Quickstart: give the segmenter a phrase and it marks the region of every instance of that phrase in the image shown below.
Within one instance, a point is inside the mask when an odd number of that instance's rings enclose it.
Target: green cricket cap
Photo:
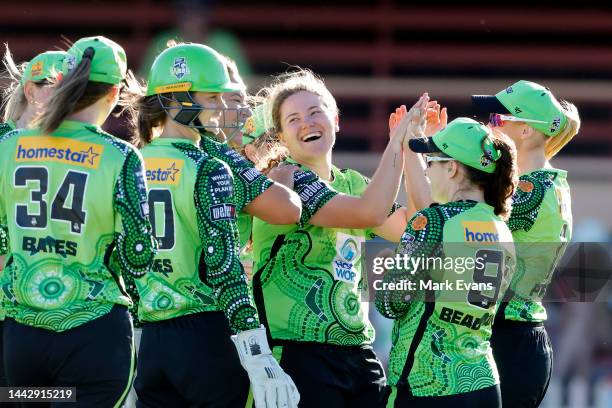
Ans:
[[[499,159],[501,154],[495,147],[492,138],[492,132],[488,127],[470,118],[461,117],[452,121],[443,129],[435,134],[431,137],[419,139],[413,139],[409,141],[409,146],[411,150],[417,153],[431,154],[432,153],[442,153],[466,165],[487,173],[494,173],[496,166],[495,162]]]
[[[258,138],[271,128],[271,120],[268,119],[269,114],[268,103],[262,103],[253,108],[253,114],[246,120],[242,130],[243,135],[246,135],[249,143]]]
[[[549,89],[536,83],[524,80],[521,80],[494,95],[472,95],[472,100],[480,112],[487,113],[493,113],[508,114],[523,119],[542,121],[545,123],[537,123],[529,122],[530,126],[548,136],[556,136],[567,125],[567,119],[561,105]]]
[[[64,76],[72,70],[81,62],[84,56],[91,58],[91,68],[89,78],[90,81],[117,85],[125,78],[127,69],[127,61],[125,52],[122,47],[113,41],[102,36],[89,37],[82,38],[73,44],[67,52],[69,56],[64,60],[63,69]]]
[[[28,81],[32,81],[36,82],[51,78],[55,78],[62,70],[62,65],[64,60],[68,54],[63,51],[48,51],[39,54],[29,61],[22,75],[21,82],[23,84]]]

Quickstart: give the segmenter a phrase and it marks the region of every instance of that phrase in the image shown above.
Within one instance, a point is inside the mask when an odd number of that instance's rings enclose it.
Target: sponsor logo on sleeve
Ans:
[[[229,172],[224,168],[212,172],[209,176],[212,193],[217,197],[227,197],[232,195],[233,191],[233,181],[231,176]]]
[[[210,218],[214,221],[227,220],[231,220],[235,219],[235,206],[231,204],[227,204],[219,204],[211,206],[210,211]]]
[[[239,172],[239,176],[243,179],[249,184],[253,183],[261,174],[258,170],[252,167],[248,168],[246,168]]]

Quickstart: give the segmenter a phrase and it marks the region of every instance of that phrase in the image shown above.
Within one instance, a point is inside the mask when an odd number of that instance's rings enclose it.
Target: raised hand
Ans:
[[[425,136],[429,137],[433,135],[446,127],[448,119],[447,109],[446,107],[442,108],[440,104],[436,101],[429,101],[427,107]]]
[[[420,138],[425,137],[426,120],[427,106],[429,102],[429,97],[427,93],[424,93],[410,109],[403,119],[407,120],[406,135],[403,141],[404,148],[408,150],[408,141],[413,138]]]

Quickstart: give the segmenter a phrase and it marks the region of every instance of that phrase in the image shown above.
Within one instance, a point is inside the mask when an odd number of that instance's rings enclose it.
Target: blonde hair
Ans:
[[[566,124],[559,134],[553,137],[547,137],[545,144],[545,156],[547,160],[553,158],[579,131],[581,123],[577,107],[573,104],[564,100],[559,100],[567,120]]]
[[[6,49],[3,58],[3,62],[5,69],[2,76],[9,80],[9,85],[3,90],[2,95],[3,102],[1,108],[3,121],[11,120],[15,122],[21,117],[28,103],[24,92],[24,88],[21,82],[21,79],[27,65],[27,62],[16,64],[10,51],[8,44],[5,44]]]
[[[246,89],[245,83],[239,72],[238,68],[235,61],[229,57],[220,53],[221,59],[226,67],[231,82],[241,85]]]
[[[250,143],[237,149],[238,153],[239,153],[253,163],[257,169],[266,174],[273,168],[277,166],[289,156],[289,152],[287,148],[282,145],[274,133],[267,130],[266,132]],[[247,156],[246,151],[248,145],[250,145],[254,147],[257,153],[257,157],[253,158]]]
[[[310,70],[306,69],[298,68],[298,70],[278,75],[271,86],[263,89],[260,94],[265,95],[269,109],[268,115],[272,120],[272,124],[276,132],[281,132],[281,126],[280,109],[285,100],[294,94],[303,91],[309,92],[322,98],[323,105],[328,111],[334,115],[338,115],[339,111],[335,99],[324,83],[323,79],[319,77]]]

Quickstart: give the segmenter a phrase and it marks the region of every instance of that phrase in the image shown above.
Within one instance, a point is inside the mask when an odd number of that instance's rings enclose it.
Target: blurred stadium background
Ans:
[[[217,1],[186,0],[177,2],[158,0],[52,1],[3,1],[0,6],[0,40],[8,45],[18,61],[27,60],[43,50],[65,48],[65,43],[86,35],[103,34],[120,43],[127,50],[129,67],[142,74],[169,38],[206,43],[235,58],[253,93],[275,73],[284,72],[291,64],[310,68],[322,76],[337,99],[342,113],[334,163],[372,174],[387,140],[387,118],[391,109],[402,103],[412,103],[423,90],[449,108],[450,117],[472,115],[469,94],[494,93],[521,78],[543,83],[557,95],[578,105],[583,125],[579,134],[552,163],[568,171],[572,190],[575,242],[612,242],[612,3],[591,1],[573,2],[516,0],[512,2],[455,1],[415,2],[384,0],[373,1],[321,0],[284,2],[235,0]],[[555,347],[554,377],[545,407],[612,407],[612,300],[609,296],[594,303],[556,303],[549,305],[548,328]],[[372,316],[379,330],[377,345],[384,359],[390,334],[389,324],[378,316]],[[127,137],[122,118],[107,122],[106,128],[118,136]]]

